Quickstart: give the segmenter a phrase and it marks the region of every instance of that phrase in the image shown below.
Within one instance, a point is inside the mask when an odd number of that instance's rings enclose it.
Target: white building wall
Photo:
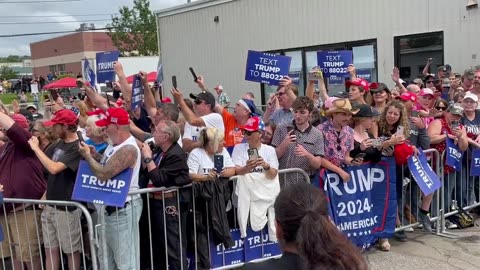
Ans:
[[[394,36],[440,31],[444,31],[444,61],[460,72],[466,67],[480,63],[480,30],[480,9],[466,10],[466,0],[406,0],[400,1],[386,0],[207,0],[157,12],[158,19],[161,55],[165,78],[176,75],[180,88],[189,91],[197,91],[187,67],[192,66],[200,74],[205,74],[209,88],[220,82],[233,99],[238,99],[245,91],[252,91],[260,98],[260,84],[244,81],[247,50],[267,51],[328,44],[369,39],[377,39],[377,64],[379,81],[391,82],[390,75],[394,62]],[[171,87],[170,79],[166,79],[166,86]],[[219,16],[219,23],[214,22],[214,16]]]

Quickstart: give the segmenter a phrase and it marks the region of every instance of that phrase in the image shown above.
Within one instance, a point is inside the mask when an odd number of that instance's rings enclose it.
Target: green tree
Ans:
[[[154,14],[150,9],[150,4],[149,0],[134,0],[134,5],[132,9],[130,9],[126,6],[121,7],[119,10],[119,16],[112,16],[112,22],[108,30],[108,34],[111,38],[113,43],[120,51],[122,55],[131,54],[135,51],[141,56],[147,56],[158,55],[157,33],[156,22],[156,18]]]
[[[14,79],[18,77],[18,76],[17,72],[13,71],[10,67],[6,66],[1,66],[0,69],[0,79],[5,79],[9,80],[10,79]]]

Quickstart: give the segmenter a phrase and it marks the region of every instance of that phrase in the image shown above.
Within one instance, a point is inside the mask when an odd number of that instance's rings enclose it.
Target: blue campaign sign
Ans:
[[[262,258],[267,258],[283,254],[278,243],[270,241],[268,233],[268,226],[266,226],[261,230],[257,232],[253,231],[248,225],[247,230],[247,236],[244,240],[245,262],[250,262],[250,261]]]
[[[116,61],[118,61],[119,53],[119,51],[113,51],[111,52],[101,52],[96,54],[96,60],[97,82],[100,83],[112,82],[115,80],[114,63]]]
[[[143,100],[144,91],[143,84],[142,84],[140,76],[136,75],[134,80],[132,84],[132,91],[131,106],[131,110],[134,110],[142,106]]]
[[[302,72],[295,72],[293,73],[289,73],[288,76],[289,77],[292,79],[292,83],[298,86],[300,85],[300,80],[302,76]]]
[[[287,76],[289,72],[291,60],[291,57],[279,55],[270,54],[262,52],[253,51],[249,50],[248,54],[246,67],[245,80],[269,84],[272,85],[278,85],[280,80],[285,76]]]
[[[420,188],[425,195],[429,195],[437,190],[441,187],[441,183],[439,178],[437,174],[433,171],[429,164],[426,156],[424,152],[420,151],[419,155],[417,156],[412,155],[408,160],[408,166],[412,175],[412,176],[417,183]]]
[[[480,149],[474,149],[472,152],[471,165],[470,172],[470,176],[480,176]]]
[[[223,244],[215,245],[211,240],[210,243],[211,268],[215,268],[225,266],[233,265],[245,262],[244,253],[244,242],[241,238],[239,229],[231,229],[230,231],[232,239],[234,240],[234,246],[227,249],[224,248]]]
[[[127,197],[133,172],[131,168],[125,170],[113,178],[106,181],[100,181],[91,170],[89,165],[86,161],[82,160],[79,165],[73,193],[72,196],[72,200],[80,201],[111,206],[124,207]]]
[[[318,64],[324,75],[328,77],[332,75],[336,75],[338,77],[348,77],[349,75],[347,69],[348,65],[353,64],[353,55],[352,51],[346,50],[341,51],[317,51],[317,60]]]
[[[356,70],[356,75],[359,79],[360,78],[364,79],[370,83],[372,79],[371,77],[372,73],[371,74],[371,69],[358,69],[360,70]]]
[[[339,77],[335,75],[332,75],[328,77],[328,81],[329,85],[343,85],[344,83],[344,79],[343,77]]]
[[[453,140],[447,137],[446,142],[446,153],[445,151],[446,159],[446,165],[453,167],[456,171],[460,171],[462,166],[461,164],[462,158],[463,153],[459,150],[458,146],[454,144]]]
[[[321,173],[321,178],[325,183],[325,189],[330,202],[330,213],[334,222],[337,226],[354,244],[363,249],[367,249],[373,245],[377,239],[391,237],[395,229],[397,201],[396,203],[395,180],[396,176],[395,171],[395,163],[394,158],[383,158],[379,163],[365,163],[359,166],[350,166],[345,169],[351,175],[351,179],[347,182],[343,182],[341,178],[335,173],[324,170]]]
[[[84,80],[88,81],[90,83],[91,87],[95,87],[96,83],[96,76],[94,71],[91,67],[89,60],[86,57],[84,60]]]

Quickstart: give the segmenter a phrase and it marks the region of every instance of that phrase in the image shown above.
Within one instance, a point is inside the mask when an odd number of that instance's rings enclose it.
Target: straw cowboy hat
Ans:
[[[332,115],[330,114],[341,112],[351,114],[355,114],[360,110],[356,109],[353,109],[349,100],[350,99],[337,99],[332,102],[332,106],[326,111],[326,115]]]

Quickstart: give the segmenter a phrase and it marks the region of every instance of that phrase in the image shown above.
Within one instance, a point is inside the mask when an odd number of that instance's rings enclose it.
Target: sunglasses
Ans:
[[[279,92],[278,91],[277,96],[282,96],[286,94],[285,92]]]
[[[341,144],[340,146],[341,142],[341,139],[339,138],[337,138],[337,149],[336,147],[337,151],[341,151],[342,149]]]
[[[205,103],[205,101],[201,99],[197,98],[194,100],[194,103],[197,105],[201,105],[199,104]]]
[[[252,131],[242,130],[242,134],[246,136],[250,136],[254,133],[258,131]]]
[[[436,81],[430,80],[425,82],[428,83],[426,84],[432,83],[432,84]]]
[[[443,111],[447,109],[447,107],[439,106],[438,106],[434,108],[437,110],[442,111]]]

